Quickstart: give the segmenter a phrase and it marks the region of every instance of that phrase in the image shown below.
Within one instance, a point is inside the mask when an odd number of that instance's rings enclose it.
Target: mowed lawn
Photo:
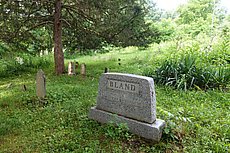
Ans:
[[[39,101],[36,96],[35,85],[35,78],[36,74],[26,73],[19,76],[13,76],[6,78],[0,78],[0,152],[93,152],[168,152],[192,152],[196,153],[203,152],[229,152],[230,142],[230,92],[226,90],[224,92],[216,90],[200,91],[182,91],[159,85],[156,85],[157,111],[157,118],[166,120],[167,126],[164,130],[162,138],[158,144],[154,144],[149,141],[132,134],[128,132],[125,126],[121,125],[114,127],[110,124],[104,125],[88,119],[87,115],[90,108],[96,104],[96,100],[100,75],[104,72],[104,68],[108,67],[111,72],[129,73],[142,75],[146,68],[153,67],[157,67],[164,58],[164,54],[156,51],[152,48],[141,50],[132,47],[123,49],[115,50],[105,54],[99,54],[91,56],[81,56],[72,60],[66,60],[66,66],[69,61],[77,61],[80,63],[86,63],[87,75],[83,77],[79,75],[73,76],[64,75],[58,76],[54,75],[53,67],[49,67],[43,70],[46,74],[47,90],[47,98],[43,101]],[[23,85],[28,89],[25,91],[21,90]]]

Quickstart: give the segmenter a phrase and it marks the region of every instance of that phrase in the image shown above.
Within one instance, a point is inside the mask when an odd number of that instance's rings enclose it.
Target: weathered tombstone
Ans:
[[[97,101],[97,105],[91,108],[89,114],[89,118],[98,121],[102,123],[107,123],[112,122],[116,124],[122,123],[126,123],[128,127],[131,132],[147,139],[158,142],[161,139],[162,131],[165,125],[165,121],[156,118],[156,99],[155,95],[154,82],[152,78],[148,77],[141,76],[128,74],[114,73],[104,73],[100,78]]]
[[[68,75],[75,75],[76,74],[74,62],[69,62],[68,65]]]
[[[81,65],[81,72],[80,72],[82,76],[85,76],[86,74],[86,64],[84,63],[82,64]]]
[[[44,99],[46,95],[46,80],[44,72],[41,70],[40,69],[37,73],[36,78],[36,93],[39,99]]]

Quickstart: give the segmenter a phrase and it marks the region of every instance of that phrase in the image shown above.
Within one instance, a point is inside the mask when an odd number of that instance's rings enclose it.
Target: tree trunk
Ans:
[[[58,76],[64,72],[64,54],[62,48],[62,30],[61,13],[61,0],[56,0],[55,2],[55,6],[54,23],[54,55],[55,67],[55,71]]]

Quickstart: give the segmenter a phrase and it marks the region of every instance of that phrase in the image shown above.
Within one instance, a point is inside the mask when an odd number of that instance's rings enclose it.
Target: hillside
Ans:
[[[66,71],[68,61],[75,61],[86,64],[87,72],[86,78],[79,75],[73,76],[66,75],[56,76],[53,71],[53,64],[44,69],[47,85],[47,97],[45,101],[39,101],[36,96],[35,87],[35,78],[36,72],[29,72],[16,76],[1,78],[0,87],[0,152],[229,152],[229,124],[230,126],[229,105],[230,93],[227,91],[222,91],[214,89],[204,91],[195,89],[185,91],[166,86],[156,84],[157,112],[157,117],[166,120],[167,126],[163,131],[163,136],[159,144],[153,144],[126,131],[126,127],[122,126],[114,127],[110,125],[104,125],[88,119],[87,115],[90,107],[95,105],[98,89],[98,84],[99,78],[103,72],[105,67],[109,68],[111,72],[129,73],[141,75],[146,74],[147,71],[156,69],[165,58],[171,54],[170,52],[160,51],[154,46],[141,50],[134,47],[114,49],[107,53],[103,54],[96,54],[84,56],[80,56],[71,60],[66,60]],[[23,85],[28,89],[25,91],[21,90]]]

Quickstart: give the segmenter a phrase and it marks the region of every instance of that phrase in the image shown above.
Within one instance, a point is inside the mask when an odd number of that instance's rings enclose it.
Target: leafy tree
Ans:
[[[18,49],[27,50],[32,43],[35,47],[38,50],[44,47],[50,47],[50,38],[46,35],[53,35],[54,47],[55,69],[56,73],[59,74],[63,73],[64,69],[64,60],[62,46],[72,50],[90,48],[96,48],[101,46],[102,42],[106,42],[121,46],[133,45],[144,46],[152,41],[151,36],[155,34],[149,29],[148,23],[146,25],[144,18],[147,12],[148,5],[145,0],[129,0],[125,1],[121,0],[108,1],[100,0],[95,1],[93,0],[37,0],[38,1],[30,0],[23,1],[21,0],[1,0],[0,3],[0,40],[9,44]],[[45,34],[44,38],[38,36],[41,31]],[[47,45],[38,45],[44,43]]]
[[[61,40],[61,0],[50,1],[46,0],[40,0],[36,1],[30,0],[26,1],[14,0],[1,0],[1,18],[0,31],[1,35],[0,38],[1,40],[10,44],[16,48],[20,48],[23,50],[28,50],[29,44],[37,42],[35,40],[37,39],[36,34],[33,30],[43,27],[47,27],[51,24],[54,28],[54,48],[55,70],[56,74],[60,74],[64,72],[64,57],[62,49]],[[41,47],[38,48],[42,49]]]
[[[210,14],[211,16],[212,14],[214,9],[214,5],[215,5],[213,0],[189,0],[188,3],[188,4],[183,5],[180,7],[178,9],[179,16],[178,23],[184,24],[188,24],[193,22],[196,21],[196,22],[200,20],[200,19],[207,20]]]
[[[187,4],[183,5],[180,6],[177,11],[179,15],[179,17],[177,19],[177,23],[180,25],[189,25],[187,29],[186,29],[188,34],[189,33],[193,36],[195,36],[199,34],[200,32],[209,33],[212,28],[221,22],[222,22],[223,18],[223,10],[219,8],[219,6],[220,0],[189,0]]]

